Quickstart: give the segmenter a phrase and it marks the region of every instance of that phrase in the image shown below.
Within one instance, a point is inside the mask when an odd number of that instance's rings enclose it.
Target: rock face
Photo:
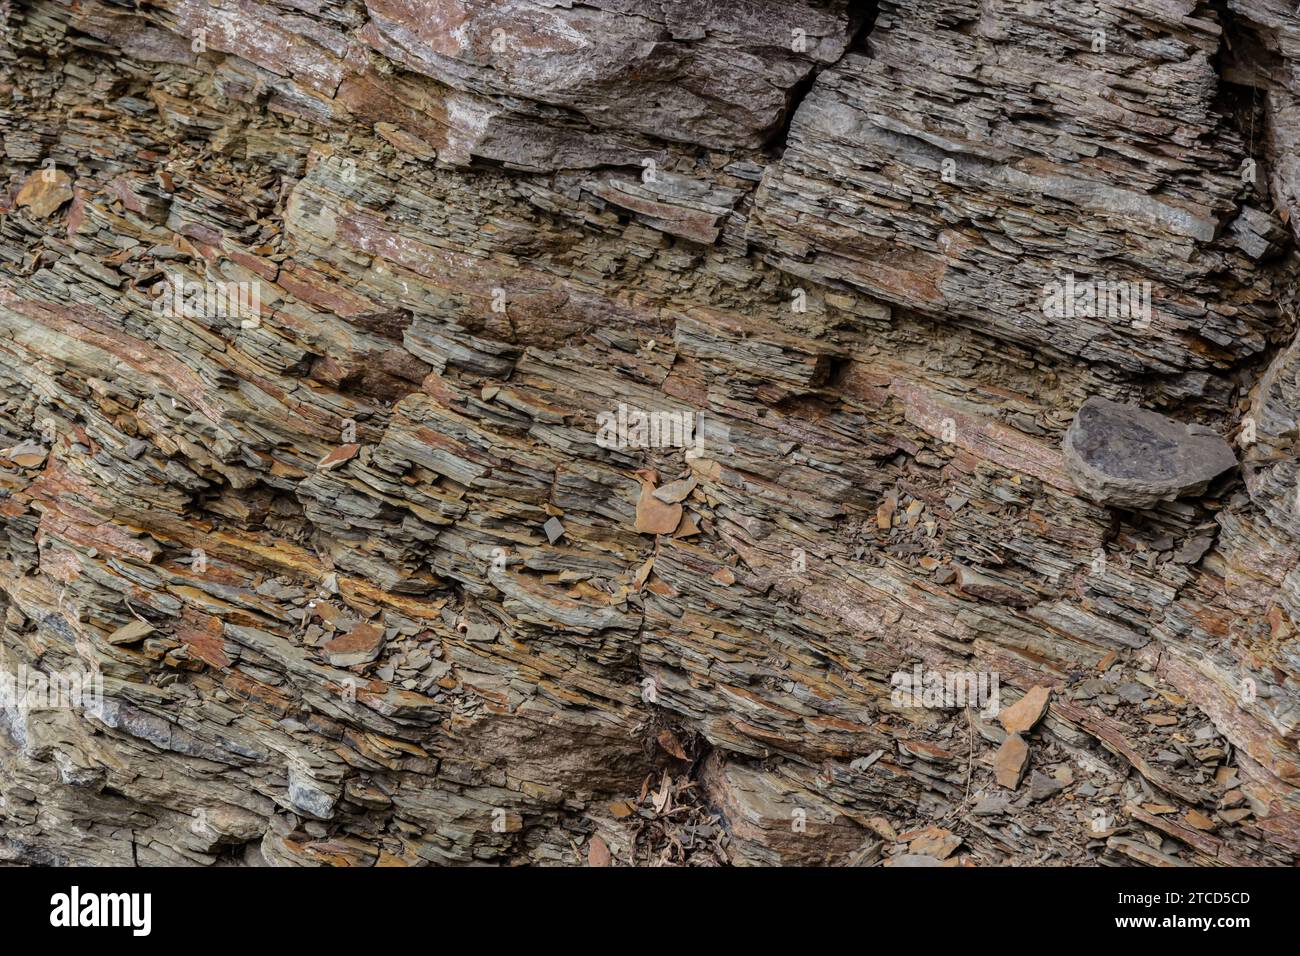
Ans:
[[[542,2],[182,0],[17,0],[4,6],[0,89],[0,863],[259,865],[1295,864],[1300,853],[1300,396],[1295,306],[1300,17],[1277,0],[1043,0],[713,0]]]
[[[993,333],[1003,339],[1140,374],[1168,376],[1167,390],[1202,389],[1206,368],[1259,353],[1277,322],[1273,280],[1258,264],[1273,252],[1280,227],[1265,211],[1266,201],[1239,172],[1249,146],[1213,103],[1219,89],[1212,62],[1221,45],[1221,27],[1194,2],[1142,3],[1137,17],[1122,3],[1104,2],[1083,12],[1067,2],[1039,3],[1029,13],[1015,2],[883,0],[864,52],[852,51],[823,73],[793,118],[787,149],[765,172],[746,234],[780,268]],[[1080,281],[1128,282],[1149,295],[1149,310],[1108,315],[1096,308],[1050,308],[1050,288],[1077,274]],[[1225,286],[1214,278],[1225,268],[1234,278]]]
[[[1147,508],[1159,502],[1204,491],[1209,482],[1237,464],[1233,448],[1213,431],[1202,426],[1183,424],[1158,413],[1093,397],[1080,408],[1067,431],[1063,443],[1065,466],[1081,492],[1097,503],[1125,508]]]

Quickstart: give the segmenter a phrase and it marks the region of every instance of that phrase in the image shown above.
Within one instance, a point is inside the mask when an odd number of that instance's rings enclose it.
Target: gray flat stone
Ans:
[[[549,543],[554,543],[565,534],[565,529],[562,523],[556,517],[551,517],[544,523],[543,530],[547,536]]]
[[[1231,445],[1205,426],[1183,424],[1156,412],[1094,396],[1081,406],[1064,439],[1063,446],[1065,467],[1082,493],[1096,503],[1114,507],[1147,508],[1157,503],[1203,492],[1210,481],[1238,463]]]

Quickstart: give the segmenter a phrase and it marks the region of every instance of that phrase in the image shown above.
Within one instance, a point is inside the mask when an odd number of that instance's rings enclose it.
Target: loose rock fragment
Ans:
[[[339,446],[322,458],[318,464],[318,469],[324,471],[332,471],[353,458],[358,454],[361,445],[354,443],[350,443]]]
[[[649,534],[671,534],[676,531],[682,518],[683,506],[679,504],[671,504],[661,501],[654,495],[655,487],[651,481],[643,481],[641,493],[637,503],[635,527],[638,532]]]
[[[600,836],[593,836],[589,842],[588,851],[588,864],[593,867],[609,867],[612,862],[612,856],[608,846]]]
[[[941,860],[950,856],[962,843],[962,838],[943,828],[935,826],[927,828],[914,836],[909,840],[908,853],[933,856]],[[907,839],[906,835],[902,838]]]
[[[1045,800],[1058,793],[1065,788],[1065,784],[1036,770],[1031,773],[1029,793],[1030,799],[1035,802]]]
[[[1014,734],[1024,734],[1029,732],[1045,714],[1051,695],[1050,688],[1043,686],[1034,686],[1014,704],[1000,709],[998,718],[1007,731]]]
[[[1114,507],[1148,508],[1157,503],[1203,492],[1209,482],[1237,464],[1235,453],[1228,443],[1211,430],[1198,425],[1186,425],[1152,411],[1094,396],[1082,405],[1065,435],[1063,447],[1066,467],[1079,489],[1093,501]]]
[[[137,642],[157,630],[154,626],[146,621],[136,619],[123,625],[108,635],[107,640],[111,645],[129,645]]]
[[[671,482],[656,489],[653,493],[655,498],[663,502],[671,504],[680,502],[686,498],[695,487],[697,483],[696,479],[692,477]]]
[[[547,537],[549,543],[553,544],[565,535],[565,530],[564,526],[557,517],[550,517],[544,524],[543,529]]]
[[[22,444],[0,451],[0,458],[8,459],[23,468],[36,468],[45,462],[48,454],[47,450],[42,446],[33,444]]]
[[[25,181],[15,199],[15,206],[28,208],[35,217],[42,218],[50,215],[66,202],[73,198],[72,181],[69,175],[60,170],[51,171],[47,169],[32,173]]]
[[[1029,754],[1028,746],[1020,734],[1010,733],[994,756],[994,769],[997,782],[1007,789],[1014,790],[1019,787],[1027,766]]]
[[[324,644],[321,648],[332,666],[345,668],[371,662],[377,659],[384,644],[383,633],[377,627],[362,623],[346,633]]]

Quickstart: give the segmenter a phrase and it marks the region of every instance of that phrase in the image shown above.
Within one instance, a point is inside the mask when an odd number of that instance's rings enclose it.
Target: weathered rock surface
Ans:
[[[1009,0],[822,2],[487,3],[14,0],[0,53],[0,863],[329,865],[1295,864],[1300,853],[1300,463],[1295,304],[1300,17],[1280,0],[1019,3]],[[1233,437],[1243,460],[1206,494],[1109,509],[1084,493],[1061,446],[1074,412],[1095,396]],[[1007,733],[990,708],[1003,692],[1024,703]]]
[[[1195,1],[1132,4],[1107,0],[1086,9],[1054,0],[1027,9],[1015,2],[883,0],[864,53],[852,52],[821,74],[793,119],[787,149],[765,172],[746,234],[774,264],[799,276],[864,293],[1046,351],[1158,377],[1167,394],[1203,394],[1210,381],[1204,373],[1262,351],[1276,323],[1274,279],[1259,264],[1275,252],[1265,202],[1239,174],[1248,146],[1213,102],[1218,90],[1212,61],[1221,44],[1219,24]],[[1048,288],[1077,274],[1080,281],[1122,281],[1150,291],[1149,316],[1047,308]]]
[[[1094,396],[1079,409],[1065,434],[1063,445],[1065,467],[1082,493],[1099,504],[1129,508],[1147,508],[1159,502],[1203,492],[1211,481],[1238,464],[1233,448],[1213,430],[1197,425],[1187,425],[1152,411]]]

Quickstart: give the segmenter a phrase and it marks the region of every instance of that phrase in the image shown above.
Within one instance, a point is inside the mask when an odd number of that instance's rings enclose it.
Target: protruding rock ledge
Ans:
[[[1101,505],[1129,508],[1148,508],[1159,502],[1202,493],[1209,482],[1238,464],[1233,448],[1215,432],[1203,426],[1179,422],[1156,412],[1094,396],[1081,406],[1065,436],[1063,447],[1066,469],[1082,493]]]

